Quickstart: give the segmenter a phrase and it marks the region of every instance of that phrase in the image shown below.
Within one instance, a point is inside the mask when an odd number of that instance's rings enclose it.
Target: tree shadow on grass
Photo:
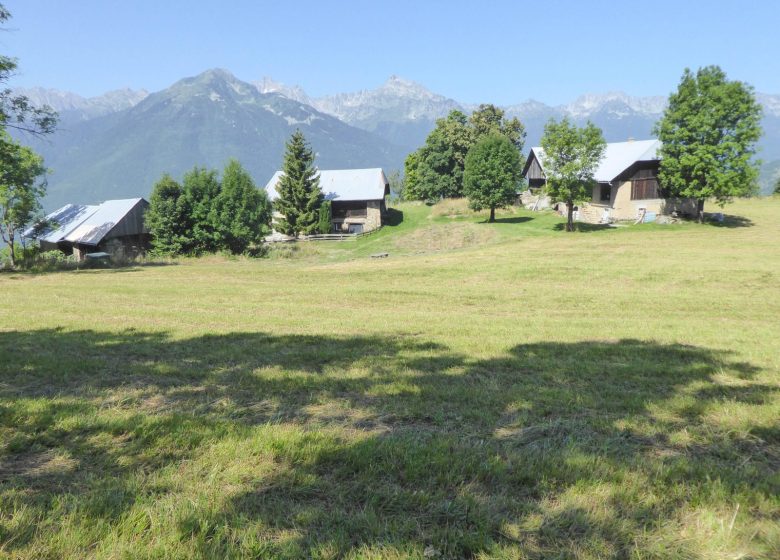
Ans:
[[[393,208],[387,208],[386,213],[383,219],[383,224],[392,227],[400,225],[403,221],[403,211]]]
[[[705,223],[711,226],[721,228],[737,228],[750,227],[754,226],[754,222],[750,219],[743,216],[724,214],[722,221],[715,220],[713,214],[707,214]]]
[[[479,554],[629,556],[634,549],[661,543],[688,557],[697,557],[696,542],[680,541],[673,523],[716,492],[725,501],[763,512],[777,495],[770,476],[779,461],[776,433],[762,426],[743,437],[717,430],[707,416],[726,399],[752,406],[764,406],[777,388],[749,385],[759,369],[724,352],[691,346],[638,341],[521,344],[491,359],[472,359],[437,343],[410,336],[321,336],[238,333],[175,339],[164,333],[43,330],[0,333],[0,396],[0,432],[9,438],[0,451],[0,510],[26,512],[27,523],[0,521],[0,549],[21,550],[37,538],[31,523],[65,524],[65,511],[78,511],[87,522],[120,525],[141,496],[170,493],[177,480],[162,475],[198,461],[215,444],[236,436],[272,455],[274,470],[245,477],[240,485],[224,482],[223,503],[182,512],[164,531],[177,533],[184,551],[197,556],[262,556],[285,557],[367,555],[421,556],[426,548],[443,557],[470,557]],[[743,390],[722,386],[713,376],[727,373],[743,381]],[[127,537],[150,546],[143,531]],[[239,450],[221,460],[242,461]],[[204,467],[219,473],[226,465],[219,463]]]
[[[606,231],[613,229],[607,224],[594,224],[582,222],[574,222],[575,232],[584,233],[588,233]],[[553,230],[564,232],[566,229],[566,223],[558,223],[553,226]]]
[[[514,216],[516,217],[511,217],[495,218],[494,223],[501,223],[514,224],[525,223],[530,221],[534,219],[533,217],[525,216]],[[485,221],[484,224],[489,222]]]

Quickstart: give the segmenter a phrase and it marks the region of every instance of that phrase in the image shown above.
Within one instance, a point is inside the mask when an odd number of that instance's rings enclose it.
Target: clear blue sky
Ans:
[[[54,87],[89,96],[125,86],[159,91],[178,79],[214,67],[227,68],[243,80],[254,80],[266,75],[289,84],[299,84],[312,96],[377,87],[392,73],[414,80],[437,92],[465,102],[515,103],[530,98],[553,104],[568,102],[581,93],[621,90],[634,95],[667,95],[676,85],[683,68],[719,63],[731,78],[749,82],[762,92],[780,94],[780,2],[751,0],[603,1],[468,2],[416,0],[339,2],[154,0],[2,0],[14,17],[0,36],[0,52],[18,57],[21,71],[11,85]]]

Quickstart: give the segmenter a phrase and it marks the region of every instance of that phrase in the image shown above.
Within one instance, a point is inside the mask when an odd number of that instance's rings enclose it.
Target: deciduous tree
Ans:
[[[223,173],[220,191],[215,202],[216,212],[212,215],[216,220],[214,227],[219,236],[219,246],[235,254],[244,254],[253,246],[259,246],[263,241],[263,237],[269,233],[271,216],[271,208],[265,190],[258,190],[251,177],[238,161],[234,159],[228,162]]]
[[[552,119],[546,124],[541,142],[543,151],[542,162],[546,178],[546,190],[553,201],[567,203],[567,220],[566,231],[574,231],[573,210],[575,203],[585,201],[591,197],[595,171],[604,153],[606,146],[601,130],[590,122],[581,129],[567,119],[563,118],[559,123]]]
[[[745,196],[756,192],[760,163],[755,159],[756,143],[761,134],[761,108],[755,98],[752,87],[742,82],[728,80],[725,73],[717,65],[701,68],[695,73],[685,70],[677,90],[670,95],[668,106],[654,130],[662,142],[659,178],[661,185],[670,195],[696,199],[698,219],[702,222],[705,200],[714,199],[721,207],[734,196]]]
[[[17,69],[17,60],[0,54],[0,129],[10,128],[24,131],[38,135],[48,134],[54,131],[57,121],[57,114],[49,106],[35,107],[26,96],[14,94],[12,90],[4,86]],[[11,18],[10,12],[0,3],[0,24]]]
[[[15,242],[19,234],[34,221],[41,209],[40,201],[45,194],[46,188],[45,178],[46,169],[41,158],[30,149],[19,144],[11,139],[6,132],[0,130],[0,238],[8,245],[12,265],[16,266]]]
[[[274,207],[282,216],[275,225],[276,229],[284,234],[294,236],[313,233],[317,230],[319,218],[318,214],[323,200],[323,194],[319,185],[319,175],[314,163],[314,153],[300,130],[296,130],[286,145],[286,150],[283,163],[283,173],[276,187],[278,197],[274,202]]]
[[[518,188],[522,180],[522,161],[521,156],[515,145],[508,137],[497,132],[490,132],[480,138],[468,153],[465,164],[464,179],[464,191],[469,200],[470,207],[475,210],[490,209],[489,222],[495,222],[495,209],[511,204],[517,196]]]
[[[150,206],[145,216],[145,221],[152,237],[152,243],[155,251],[161,254],[170,255],[177,255],[185,252],[185,247],[191,246],[190,233],[192,225],[189,213],[185,212],[182,197],[183,191],[182,186],[166,173],[154,186],[150,198]]]

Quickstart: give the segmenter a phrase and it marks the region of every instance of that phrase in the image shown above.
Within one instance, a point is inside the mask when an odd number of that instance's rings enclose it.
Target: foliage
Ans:
[[[389,184],[390,194],[390,199],[396,201],[400,202],[405,200],[405,194],[406,184],[404,178],[399,170],[396,169],[391,171],[387,175],[387,179]]]
[[[185,174],[182,185],[166,174],[154,187],[146,217],[146,223],[152,235],[155,253],[164,255],[213,253],[219,251],[227,251],[233,254],[258,254],[258,248],[270,228],[271,209],[266,194],[255,187],[254,182],[237,160],[231,160],[225,167],[221,182],[215,171],[197,167]]]
[[[405,162],[406,198],[433,201],[443,198],[464,196],[463,176],[465,167],[466,155],[479,139],[488,134],[496,133],[507,137],[520,154],[524,145],[525,129],[518,119],[506,119],[504,111],[492,105],[483,104],[469,117],[457,110],[452,111],[446,118],[437,120],[436,126],[427,138],[425,143],[419,150],[408,155]]]
[[[282,215],[275,225],[276,230],[286,235],[297,236],[301,234],[310,234],[315,232],[319,226],[318,214],[323,198],[323,194],[320,188],[318,171],[314,165],[314,153],[300,130],[296,130],[286,145],[286,150],[283,163],[283,173],[276,187],[278,197],[274,202],[274,209]]]
[[[271,206],[265,191],[257,188],[252,179],[237,160],[233,159],[226,166],[223,172],[221,188],[215,202],[215,229],[219,238],[218,244],[221,249],[227,250],[234,254],[245,254],[250,247],[262,245],[264,236],[268,234],[271,217]]]
[[[38,135],[48,134],[54,131],[57,121],[57,114],[48,106],[38,108],[32,105],[27,97],[22,95],[14,95],[12,89],[3,87],[15,72],[17,68],[17,60],[0,54],[0,131],[10,128]],[[10,12],[0,3],[0,24],[11,18]]]
[[[774,189],[773,193],[776,195],[780,195],[780,177],[778,177],[775,183]]]
[[[189,217],[190,230],[187,243],[183,248],[185,253],[194,254],[205,252],[212,253],[221,249],[221,240],[217,225],[216,200],[222,188],[216,170],[196,167],[184,175],[181,201],[182,209]]]
[[[465,164],[464,179],[464,190],[471,208],[478,211],[486,208],[490,209],[489,223],[495,221],[495,209],[509,205],[515,200],[519,186],[522,180],[522,165],[521,156],[515,145],[507,136],[494,132],[487,132],[468,152]]]
[[[332,216],[332,204],[330,200],[323,200],[318,213],[319,221],[317,232],[321,234],[326,234],[331,233],[332,226],[331,222]]]
[[[692,198],[698,201],[699,221],[703,219],[704,200],[712,198],[721,206],[735,196],[745,196],[756,192],[760,163],[754,159],[757,150],[755,145],[761,134],[761,107],[755,98],[752,87],[742,82],[728,80],[725,73],[716,65],[701,68],[694,74],[686,68],[676,92],[670,94],[668,106],[654,130],[662,142],[659,179],[664,189],[674,196]]]
[[[573,231],[573,204],[591,199],[594,182],[593,175],[604,153],[606,146],[601,130],[589,121],[585,127],[579,128],[565,117],[559,123],[552,119],[545,125],[541,146],[543,150],[543,162],[546,178],[546,191],[554,202],[563,202],[567,204],[567,231]]]
[[[0,238],[13,249],[17,237],[39,214],[41,207],[40,200],[45,195],[46,187],[45,180],[41,181],[47,171],[43,164],[43,160],[29,148],[23,146],[11,139],[5,131],[0,130]],[[11,264],[16,267],[16,250],[10,250]]]
[[[184,206],[182,196],[183,190],[180,184],[166,173],[155,185],[150,196],[150,206],[145,215],[146,226],[149,228],[155,253],[166,255],[173,255],[185,253],[185,248],[191,245],[189,237],[192,226],[190,214],[184,211]]]
[[[469,120],[472,131],[474,142],[477,142],[481,137],[493,133],[497,133],[507,137],[512,143],[520,154],[523,150],[526,134],[523,124],[515,117],[511,119],[507,119],[504,110],[491,104],[481,104],[477,110],[473,112]]]

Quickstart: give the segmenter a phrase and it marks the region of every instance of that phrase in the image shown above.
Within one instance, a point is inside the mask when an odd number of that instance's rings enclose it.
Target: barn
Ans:
[[[319,183],[326,200],[331,200],[331,224],[333,232],[361,233],[371,231],[382,226],[387,211],[385,198],[390,194],[389,183],[385,174],[381,168],[363,169],[319,170]],[[266,191],[271,202],[278,198],[276,186],[283,175],[283,171],[277,171],[266,185]]]
[[[47,215],[45,220],[49,227],[42,229],[29,229],[23,235],[28,239],[37,240],[42,251],[58,250],[82,260],[87,253],[105,252],[117,257],[136,256],[145,252],[149,245],[150,237],[144,222],[144,216],[149,204],[144,198],[109,200],[97,205],[85,205],[69,204]]]

